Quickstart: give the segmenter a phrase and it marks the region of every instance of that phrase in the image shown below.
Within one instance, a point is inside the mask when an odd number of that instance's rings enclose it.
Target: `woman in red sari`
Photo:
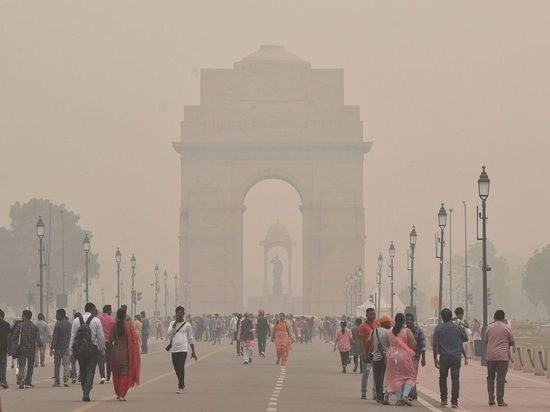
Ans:
[[[125,397],[129,389],[139,383],[140,369],[140,350],[139,341],[134,328],[130,321],[126,319],[126,311],[118,308],[116,322],[111,331],[109,341],[113,344],[112,357],[112,369],[114,389],[118,400],[125,401]]]
[[[292,340],[290,332],[290,328],[288,323],[285,319],[285,314],[281,312],[278,319],[275,324],[274,329],[271,340],[275,342],[277,355],[277,360],[276,364],[286,365],[291,347]]]

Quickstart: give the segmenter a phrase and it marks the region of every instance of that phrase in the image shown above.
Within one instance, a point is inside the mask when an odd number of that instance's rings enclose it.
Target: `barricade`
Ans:
[[[513,352],[512,360],[513,364],[513,370],[516,371],[522,371],[523,369],[523,363],[521,351],[522,347],[516,347],[514,351]]]
[[[534,371],[534,366],[535,368],[534,362],[533,351],[531,347],[525,347],[523,351],[522,349],[523,372],[528,373],[533,373]]]
[[[534,359],[535,366],[534,370],[535,376],[545,376],[547,368],[547,363],[545,355],[546,355],[544,350],[542,346],[538,346],[540,347],[533,348],[534,355],[535,361]]]

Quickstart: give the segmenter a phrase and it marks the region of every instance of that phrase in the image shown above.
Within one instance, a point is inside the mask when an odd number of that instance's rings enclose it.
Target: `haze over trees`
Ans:
[[[0,227],[0,274],[3,286],[0,292],[0,299],[4,305],[18,311],[27,305],[27,295],[29,291],[34,294],[37,308],[39,297],[39,290],[37,286],[39,282],[39,240],[36,233],[36,223],[40,214],[45,225],[44,248],[44,293],[46,297],[47,274],[49,268],[51,307],[55,304],[55,295],[63,292],[63,272],[66,293],[70,294],[79,288],[84,279],[85,267],[85,257],[83,249],[83,239],[87,232],[92,246],[89,255],[89,279],[98,278],[99,270],[98,255],[93,252],[93,233],[80,228],[79,215],[61,205],[54,204],[48,200],[34,198],[23,204],[18,202],[11,206],[9,215],[11,222],[9,227]],[[64,260],[62,252],[62,218],[63,220],[63,232]]]
[[[540,250],[536,250],[526,264],[522,285],[530,300],[534,304],[542,304],[550,314],[550,245],[547,245]]]

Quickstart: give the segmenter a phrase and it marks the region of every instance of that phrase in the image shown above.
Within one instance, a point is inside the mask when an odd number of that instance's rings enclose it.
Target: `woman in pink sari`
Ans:
[[[114,389],[118,400],[124,401],[128,390],[139,383],[140,371],[140,350],[139,341],[133,325],[130,321],[126,319],[126,311],[118,308],[116,322],[111,331],[109,341],[113,344],[112,359],[112,370]]]
[[[276,364],[286,365],[291,347],[292,340],[290,332],[290,328],[288,323],[285,319],[285,314],[281,312],[278,319],[275,323],[271,341],[275,343],[277,355],[277,360]]]
[[[410,329],[404,328],[405,318],[402,313],[398,313],[395,317],[395,324],[388,336],[390,345],[387,351],[385,381],[385,388],[388,395],[396,394],[397,405],[405,405],[412,406],[411,401],[407,398],[411,389],[416,383],[416,368],[414,358],[416,345],[416,341]]]

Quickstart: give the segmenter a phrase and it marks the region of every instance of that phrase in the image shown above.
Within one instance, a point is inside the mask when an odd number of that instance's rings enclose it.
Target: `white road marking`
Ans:
[[[425,395],[434,401],[439,404],[440,403],[440,399],[439,395],[427,388],[423,386],[417,384],[417,389]],[[459,406],[459,410],[461,410],[465,412],[471,412],[467,409]],[[436,408],[435,410],[441,410]]]

